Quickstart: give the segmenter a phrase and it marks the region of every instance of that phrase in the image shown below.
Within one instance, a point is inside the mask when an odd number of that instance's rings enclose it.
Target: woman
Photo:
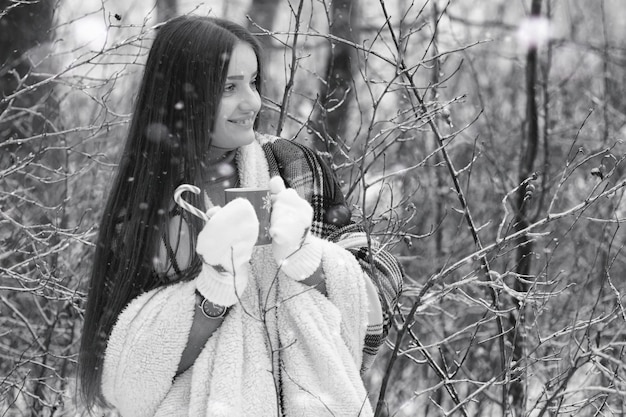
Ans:
[[[149,54],[124,152],[101,222],[87,304],[80,356],[81,388],[87,406],[113,406],[124,416],[219,415],[371,415],[371,409],[359,374],[368,366],[387,332],[388,315],[400,291],[402,274],[395,260],[382,250],[369,251],[365,235],[352,223],[339,186],[327,166],[307,148],[290,141],[256,133],[254,128],[261,105],[260,82],[263,74],[258,43],[244,27],[219,19],[185,16],[171,20],[159,29]],[[255,246],[259,223],[250,203],[240,198],[225,205],[223,189],[231,187],[264,187],[272,190],[271,244]],[[180,184],[193,184],[203,191],[189,201],[208,215],[206,222],[177,207],[173,197]]]

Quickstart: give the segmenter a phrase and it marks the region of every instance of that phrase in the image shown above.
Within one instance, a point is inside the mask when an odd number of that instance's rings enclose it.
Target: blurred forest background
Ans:
[[[377,416],[626,416],[626,312],[623,305],[626,288],[626,201],[624,194],[626,183],[626,6],[622,0],[431,0],[219,0],[211,1],[161,0],[130,1],[114,0],[0,0],[0,416],[72,416],[85,414],[75,399],[76,359],[91,258],[101,209],[119,156],[143,63],[158,23],[181,13],[209,14],[236,20],[255,31],[265,46],[266,73],[262,130],[311,145],[333,164],[358,221],[401,260],[406,272],[406,285],[387,344],[366,379]]]

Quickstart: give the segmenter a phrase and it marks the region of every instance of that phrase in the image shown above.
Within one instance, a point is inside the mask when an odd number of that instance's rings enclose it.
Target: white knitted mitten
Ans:
[[[202,270],[196,281],[197,288],[204,298],[215,304],[226,306],[230,306],[236,303],[248,284],[248,263],[258,236],[259,224],[254,208],[249,201],[239,197],[221,208],[212,209],[207,212],[210,218],[198,236],[196,250],[203,260]]]
[[[309,203],[298,195],[294,189],[287,189],[281,177],[275,176],[269,182],[272,201],[272,209],[269,233],[272,238],[272,246],[274,258],[282,271],[291,278],[298,281],[306,279],[316,271],[320,264],[322,253],[322,246],[317,238],[310,233],[313,216],[313,210]]]

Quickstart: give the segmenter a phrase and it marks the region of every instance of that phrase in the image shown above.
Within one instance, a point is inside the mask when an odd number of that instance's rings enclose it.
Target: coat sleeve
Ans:
[[[129,303],[119,316],[109,338],[105,354],[102,378],[102,391],[106,400],[119,411],[122,416],[152,416],[171,388],[183,350],[186,346],[193,319],[195,304],[195,286],[193,280],[155,289],[139,296]]]
[[[388,252],[374,239],[368,239],[366,233],[356,224],[349,224],[328,238],[352,253],[369,279],[368,287],[370,297],[374,297],[374,291],[378,298],[382,312],[382,322],[370,320],[366,333],[363,354],[363,363],[361,371],[365,372],[372,364],[377,354],[388,335],[391,324],[391,318],[396,307],[402,290],[404,273],[400,265],[395,258]]]

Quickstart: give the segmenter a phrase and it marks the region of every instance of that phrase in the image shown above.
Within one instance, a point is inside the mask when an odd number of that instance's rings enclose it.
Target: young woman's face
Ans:
[[[222,150],[231,150],[252,143],[255,139],[253,128],[254,122],[261,107],[261,99],[257,87],[257,73],[258,69],[257,58],[252,48],[247,43],[241,42],[234,47],[229,64],[226,82],[221,101],[218,108],[212,140],[212,147]]]

